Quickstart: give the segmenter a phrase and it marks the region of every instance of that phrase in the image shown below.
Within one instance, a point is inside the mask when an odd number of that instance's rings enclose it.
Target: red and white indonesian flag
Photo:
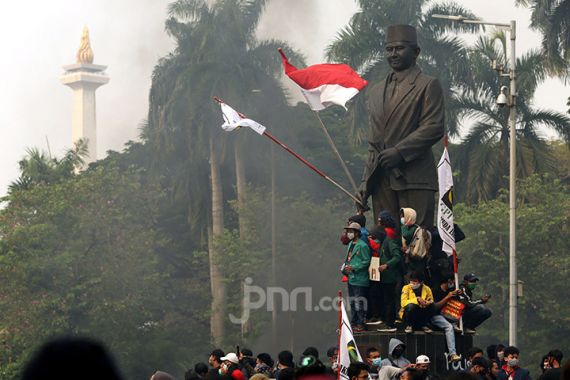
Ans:
[[[443,243],[442,250],[450,256],[454,254],[455,248],[454,221],[453,216],[453,182],[451,165],[447,147],[445,147],[441,158],[438,164],[439,200],[438,211],[438,220],[437,225],[439,233]]]
[[[253,120],[247,118],[233,109],[233,108],[226,104],[222,102],[220,102],[222,112],[224,120],[222,127],[225,131],[232,131],[241,127],[246,127],[250,128],[262,136],[267,128]]]
[[[303,69],[298,69],[290,63],[281,49],[279,49],[279,53],[281,54],[286,75],[299,85],[311,109],[317,111],[324,109],[334,104],[345,107],[346,102],[352,98],[357,94],[368,84],[366,80],[362,79],[351,67],[345,64],[316,64]]]
[[[339,379],[350,380],[347,371],[351,363],[358,362],[363,362],[362,358],[355,342],[349,318],[345,308],[342,298],[340,301],[340,306],[342,314],[342,324],[340,328],[339,351],[338,359],[339,369]]]

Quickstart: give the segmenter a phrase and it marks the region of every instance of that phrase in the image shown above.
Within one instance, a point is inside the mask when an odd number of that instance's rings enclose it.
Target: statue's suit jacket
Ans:
[[[395,99],[386,101],[391,105],[385,107],[384,97],[390,95],[386,93],[391,74],[384,80],[372,88],[369,93],[368,103],[370,116],[369,154],[362,180],[361,188],[366,189],[368,194],[372,194],[378,179],[378,175],[384,171],[379,164],[378,160],[379,154],[383,149],[395,147],[403,157],[404,161],[398,168],[389,170],[390,186],[393,191],[412,190],[438,190],[435,163],[431,148],[444,134],[444,103],[442,87],[436,78],[423,74],[418,67],[414,66],[409,71],[402,83],[398,83],[398,91]]]

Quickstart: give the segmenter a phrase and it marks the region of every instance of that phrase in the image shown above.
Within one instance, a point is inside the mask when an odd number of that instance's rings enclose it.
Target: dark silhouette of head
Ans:
[[[87,338],[73,337],[62,337],[47,342],[36,352],[23,371],[22,380],[33,380],[54,379],[65,380],[70,379],[98,380],[102,379],[111,380],[118,380],[122,378],[112,358],[103,345],[96,341]]]

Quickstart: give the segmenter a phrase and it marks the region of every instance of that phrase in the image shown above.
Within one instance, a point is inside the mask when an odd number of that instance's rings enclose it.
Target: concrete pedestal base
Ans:
[[[473,336],[455,334],[457,353],[462,356],[462,361],[451,364],[448,360],[448,352],[445,337],[443,333],[434,331],[431,335],[421,332],[416,332],[412,334],[406,334],[402,332],[391,333],[375,332],[355,333],[354,335],[358,349],[360,350],[362,357],[365,357],[366,350],[370,347],[375,347],[379,349],[382,358],[386,358],[390,339],[395,338],[403,342],[406,346],[405,357],[414,364],[416,357],[423,354],[428,356],[431,362],[430,369],[431,374],[446,377],[449,373],[465,369],[466,363],[466,353],[473,345]]]

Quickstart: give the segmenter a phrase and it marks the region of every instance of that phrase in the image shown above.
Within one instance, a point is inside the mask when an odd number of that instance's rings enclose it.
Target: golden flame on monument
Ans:
[[[76,56],[77,63],[84,64],[93,64],[94,54],[90,44],[88,28],[85,26],[82,33],[80,45],[79,49]]]

